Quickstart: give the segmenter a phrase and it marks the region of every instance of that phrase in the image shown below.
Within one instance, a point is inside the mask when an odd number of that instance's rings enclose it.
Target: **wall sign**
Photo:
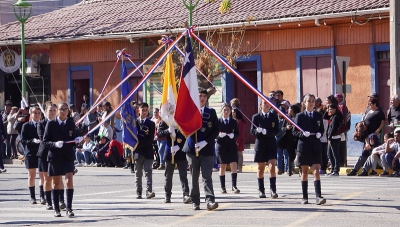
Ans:
[[[16,71],[20,68],[21,64],[21,55],[15,51],[11,49],[7,49],[9,50],[3,50],[0,55],[0,69],[6,73],[12,73]]]

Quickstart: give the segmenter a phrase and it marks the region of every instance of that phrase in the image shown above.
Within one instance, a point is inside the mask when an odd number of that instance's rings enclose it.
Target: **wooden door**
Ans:
[[[251,121],[252,115],[257,114],[258,106],[258,102],[257,95],[251,91],[248,87],[236,78],[235,77],[234,88],[234,94],[240,101],[240,106],[242,113],[248,117]],[[237,68],[240,74],[251,84],[257,89],[257,75],[256,66],[255,62],[244,62],[237,64]],[[251,123],[245,118],[244,135],[244,140],[245,144],[250,144],[254,143],[255,139],[250,133]]]
[[[88,95],[90,90],[90,83],[89,79],[80,79],[76,80],[73,80],[74,84],[74,101],[73,103],[77,108],[80,114],[81,111],[81,107],[83,102],[83,95]]]
[[[384,113],[387,114],[390,107],[390,61],[386,60],[382,61],[378,61],[378,70],[379,90],[379,96],[380,104]]]
[[[332,84],[331,61],[331,56],[318,56],[316,57],[305,57],[301,58],[301,85],[302,95],[309,93],[311,93],[324,100],[328,95],[332,94]]]

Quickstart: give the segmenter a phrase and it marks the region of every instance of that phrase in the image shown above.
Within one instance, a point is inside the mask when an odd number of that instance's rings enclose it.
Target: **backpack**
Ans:
[[[367,127],[364,121],[362,121],[357,123],[356,123],[354,132],[353,137],[355,141],[364,142],[368,135]]]
[[[351,126],[351,112],[347,110],[346,112],[344,109],[344,104],[342,104],[338,106],[338,110],[342,113],[343,117],[343,121],[341,122],[337,131],[335,134],[338,135],[342,133],[348,132],[350,130]]]

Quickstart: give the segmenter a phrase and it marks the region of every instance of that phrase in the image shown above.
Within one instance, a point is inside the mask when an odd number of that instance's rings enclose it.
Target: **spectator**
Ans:
[[[317,97],[315,101],[315,109],[317,112],[321,112],[320,110],[324,108],[324,106],[323,106],[321,98]]]
[[[9,150],[11,159],[17,159],[18,157],[18,155],[16,145],[16,139],[18,136],[18,131],[13,128],[14,124],[17,119],[17,117],[22,111],[22,109],[17,109],[19,108],[15,106],[11,108],[11,111],[7,118],[8,122],[7,127],[7,138],[11,148],[10,151]]]
[[[278,145],[277,150],[277,161],[278,173],[276,174],[280,175],[288,171],[289,165],[289,157],[287,149],[283,148],[282,147]],[[279,127],[278,125],[279,131],[279,133],[275,136],[277,145],[284,135],[286,131],[287,130],[282,129],[285,119],[280,115],[278,115]],[[286,105],[288,109],[288,102],[284,101],[280,104],[280,108],[282,112],[286,113]]]
[[[377,101],[377,108],[380,109],[381,109],[381,106],[379,104],[379,94],[375,92],[374,93],[370,93],[372,94],[368,96],[369,98],[368,102],[372,101],[373,100]],[[366,115],[370,110],[370,106],[368,105],[365,111],[364,115]]]
[[[400,133],[400,129],[399,127],[394,130],[394,138],[392,138],[388,139],[387,144],[385,148],[385,152],[381,157],[382,166],[384,170],[386,173],[384,176],[388,176],[389,174],[387,173],[389,168],[394,169],[392,170],[397,171],[399,167],[398,165],[397,168],[395,164],[393,167],[393,161],[396,156],[397,152],[399,151]],[[393,145],[392,146],[388,143],[392,143],[393,141]]]
[[[276,90],[276,97],[277,101],[276,105],[279,107],[280,106],[282,102],[286,101],[287,102],[287,106],[290,106],[290,103],[286,100],[283,98],[284,94],[282,90]]]
[[[337,100],[334,96],[335,95],[330,95],[326,97],[326,105],[328,106],[330,104],[334,104],[338,105],[338,101]]]
[[[7,137],[7,133],[5,128],[3,122],[2,118],[0,118],[0,173],[6,172],[7,171],[4,167],[2,155],[3,151],[2,143],[6,142]]]
[[[234,109],[235,108],[239,108],[240,110],[240,100],[237,98],[233,98],[230,102],[231,107]]]
[[[123,166],[122,162],[123,158],[122,159],[123,153],[123,148],[122,143],[118,142],[115,138],[110,142],[108,151],[106,152],[105,156],[111,164],[113,166],[117,167],[121,167]]]
[[[105,102],[103,106],[104,107],[104,111],[102,117],[104,120],[113,110],[111,106],[110,102]],[[110,128],[114,128],[114,116],[112,116],[109,120],[109,125],[112,127]]]
[[[94,161],[91,154],[94,144],[91,140],[91,138],[89,134],[87,134],[84,138],[84,143],[82,144],[82,148],[77,148],[76,151],[76,159],[78,162],[79,163],[74,166],[82,166],[81,161],[82,160],[86,161],[85,162],[84,166],[87,167],[94,164]]]
[[[109,125],[109,121],[105,121],[100,127],[98,135],[101,137],[105,136],[106,137],[107,137],[110,142],[113,138],[113,130],[111,126]]]
[[[110,167],[112,166],[108,159],[105,155],[109,148],[110,140],[105,136],[98,136],[100,137],[100,141],[96,147],[95,150],[94,155],[96,159],[97,165],[97,167]]]
[[[161,134],[157,133],[159,128],[162,123],[162,120],[160,116],[160,112],[159,108],[154,108],[153,114],[154,114],[152,119],[151,119],[155,124],[156,128],[155,132],[156,134],[154,138],[157,142],[158,152],[160,160],[160,166],[156,169],[161,170],[165,170],[165,164],[164,157],[165,149],[167,142],[167,138]]]
[[[87,122],[89,123],[88,127],[88,131],[92,130],[98,123],[97,118],[97,116],[96,109],[94,109],[85,117],[87,118]],[[97,135],[98,134],[98,130],[95,130],[95,131],[91,133],[91,136]]]
[[[391,106],[388,112],[388,118],[387,116],[388,123],[390,127],[394,128],[394,125],[397,124],[400,119],[400,100],[398,95],[394,95],[391,100]]]
[[[371,168],[372,169],[371,173],[369,175],[373,176],[377,176],[376,168],[379,158],[383,158],[383,154],[385,153],[386,145],[388,139],[393,138],[394,138],[392,133],[389,133],[385,134],[384,139],[384,144],[380,145],[379,139],[378,139],[377,135],[373,133],[369,137],[370,139],[371,148],[373,147],[371,154],[363,166],[362,171],[358,176],[368,176],[368,172]],[[383,176],[388,176],[389,174],[385,171],[380,175]],[[391,143],[391,146],[395,144]],[[382,167],[382,162],[380,164]]]
[[[344,122],[348,123],[347,122],[347,120],[350,116],[351,117],[350,113],[344,101],[344,97],[343,94],[339,93],[338,93],[333,96],[337,99],[338,103],[338,110],[342,113]],[[346,137],[346,133],[341,133],[341,140],[339,145],[340,165],[343,166],[344,166],[345,160],[347,160],[347,148]]]
[[[368,134],[374,133],[378,136],[380,132],[383,128],[385,124],[385,117],[383,112],[381,108],[379,108],[379,104],[377,99],[373,99],[368,103],[369,107],[369,111],[364,115],[363,120],[365,123],[367,128]]]
[[[328,145],[327,134],[328,124],[328,119],[323,119],[324,131],[324,132],[320,139],[322,146],[322,161],[321,165],[320,174],[326,174],[326,172],[328,165]],[[323,115],[324,115],[326,111],[325,110],[323,106],[321,105],[320,107],[315,110]],[[322,103],[322,100],[321,101]]]
[[[69,107],[70,117],[72,117],[73,121],[76,122],[79,120],[80,116],[80,115],[75,105],[74,104],[70,104]]]
[[[83,101],[81,107],[81,112],[83,108],[89,109],[90,107],[89,96],[87,95],[83,95]]]
[[[11,107],[13,106],[12,102],[9,100],[8,99],[5,103],[4,110],[1,111],[1,113],[2,121],[3,125],[0,125],[0,127],[4,127],[5,132],[7,133],[8,117],[11,111]],[[3,150],[4,152],[4,157],[6,158],[10,158],[11,156],[11,150],[9,136],[8,134],[5,139],[6,139],[6,141],[3,145],[3,143],[0,143],[0,153],[2,153],[1,151]],[[1,154],[0,155],[0,158],[3,158]]]
[[[329,157],[332,167],[331,172],[328,176],[339,176],[340,168],[340,157],[339,152],[340,134],[337,133],[339,126],[343,120],[343,118],[342,114],[337,108],[337,104],[332,103],[328,105],[328,110],[324,115],[324,119],[328,119],[328,126],[326,134],[327,135],[328,143],[328,153]]]

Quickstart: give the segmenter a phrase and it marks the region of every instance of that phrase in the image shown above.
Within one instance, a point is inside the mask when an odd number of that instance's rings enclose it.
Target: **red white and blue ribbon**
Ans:
[[[242,82],[251,90],[255,93],[262,99],[270,105],[274,110],[291,124],[299,130],[299,131],[304,132],[304,130],[299,127],[293,120],[284,113],[269,100],[271,99],[268,98],[261,92],[257,89],[245,79],[224,59],[217,53],[206,43],[202,40],[195,34],[193,29],[190,29],[190,36],[194,38],[204,47],[221,63],[235,76]]]

